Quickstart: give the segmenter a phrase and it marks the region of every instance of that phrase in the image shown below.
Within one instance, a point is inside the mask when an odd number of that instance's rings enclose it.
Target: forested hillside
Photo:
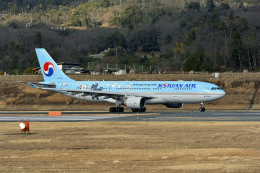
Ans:
[[[153,67],[162,71],[188,71],[192,70],[199,71],[241,71],[245,70],[254,71],[260,71],[260,19],[260,0],[155,0],[37,0],[0,0],[0,71],[9,71],[9,74],[23,73],[29,67],[39,67],[34,48],[43,47],[58,61],[81,63],[87,68],[90,63],[97,62],[101,65],[97,68],[103,69],[107,67],[107,63],[137,67],[141,65],[148,71]],[[90,57],[91,54],[98,54],[106,49],[105,59],[95,59]]]

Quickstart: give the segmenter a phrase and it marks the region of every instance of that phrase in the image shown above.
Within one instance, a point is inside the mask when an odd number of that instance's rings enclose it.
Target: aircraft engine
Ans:
[[[144,108],[145,104],[145,99],[142,97],[129,97],[129,98],[125,100],[124,104],[129,108],[134,109],[140,109]]]
[[[167,106],[169,108],[182,108],[183,104],[184,103],[168,103],[164,105]]]

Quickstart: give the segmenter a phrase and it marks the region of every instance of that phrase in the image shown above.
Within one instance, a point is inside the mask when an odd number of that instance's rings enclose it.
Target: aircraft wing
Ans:
[[[144,97],[146,99],[151,99],[156,97],[153,97],[153,96],[140,93],[135,93],[117,92],[104,91],[88,90],[81,90],[69,89],[65,89],[47,88],[40,88],[46,90],[50,90],[60,92],[67,92],[72,94],[73,95],[79,94],[86,95],[92,95],[94,97],[103,96],[107,96],[109,98],[117,99],[122,99],[124,97],[129,97],[133,96],[138,97]]]

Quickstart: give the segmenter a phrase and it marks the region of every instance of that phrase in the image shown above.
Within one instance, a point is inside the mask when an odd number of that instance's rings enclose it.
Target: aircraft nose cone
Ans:
[[[219,96],[220,94],[220,98],[225,96],[226,94],[227,93],[223,90],[220,90],[223,92],[220,92]]]

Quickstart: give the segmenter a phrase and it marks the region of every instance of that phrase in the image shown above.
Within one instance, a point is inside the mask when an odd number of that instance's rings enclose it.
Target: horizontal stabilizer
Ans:
[[[35,85],[30,82],[27,82],[27,85],[28,83],[31,87],[32,88],[39,88],[39,87]]]

